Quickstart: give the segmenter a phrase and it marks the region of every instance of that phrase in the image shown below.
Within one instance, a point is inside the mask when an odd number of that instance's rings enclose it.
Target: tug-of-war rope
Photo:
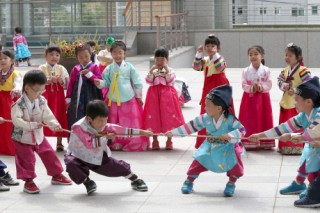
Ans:
[[[223,140],[221,137],[221,136],[200,135],[184,134],[172,134],[172,137],[188,137],[201,138],[205,138],[218,139]],[[114,134],[114,136],[127,137],[141,136],[145,136],[146,135],[138,134],[133,134],[129,135],[125,134]],[[247,140],[250,138],[246,137],[229,137],[232,141],[232,139],[237,140]],[[259,138],[259,141],[264,140],[272,140],[281,138],[279,137],[271,137],[269,138]],[[110,133],[99,133],[94,136],[100,137],[105,136],[106,136]],[[164,134],[162,133],[158,134],[153,134],[149,136],[159,136],[168,137]],[[65,129],[60,129],[60,131],[64,132],[71,133],[72,131]],[[1,121],[5,122],[12,123],[12,120],[1,119]],[[313,143],[315,142],[306,141],[302,141],[298,143]],[[49,128],[51,127],[47,125],[43,125],[43,127]]]

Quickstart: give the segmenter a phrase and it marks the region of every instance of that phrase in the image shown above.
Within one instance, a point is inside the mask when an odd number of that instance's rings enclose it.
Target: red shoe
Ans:
[[[160,150],[159,141],[156,141],[156,140],[152,142],[152,150]]]
[[[172,141],[167,141],[166,144],[166,150],[173,150],[173,145]]]
[[[54,185],[71,185],[72,183],[72,181],[68,178],[66,177],[62,174],[58,175],[57,175],[53,177],[52,178],[51,183]]]
[[[34,180],[29,180],[31,181],[27,181],[25,182],[23,191],[30,194],[36,194],[40,193],[40,190],[33,181]]]

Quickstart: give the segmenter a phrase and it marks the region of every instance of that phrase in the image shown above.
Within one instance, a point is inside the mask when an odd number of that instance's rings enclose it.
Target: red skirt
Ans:
[[[48,105],[49,107],[60,124],[63,129],[68,129],[68,125],[66,113],[66,105],[65,98],[64,89],[60,84],[56,83],[57,84],[50,85],[52,84],[46,85],[46,92],[42,95],[47,99]],[[45,136],[60,137],[68,137],[70,133],[64,132],[56,132],[52,131],[48,128],[44,128],[44,132]]]
[[[246,137],[247,137],[253,134],[263,132],[269,129],[273,128],[273,118],[271,102],[269,93],[255,93],[255,94],[244,92],[240,106],[239,117],[240,122],[243,124],[246,130]],[[245,148],[270,148],[275,147],[275,140],[263,140],[258,143],[250,142],[247,140],[243,140],[243,145],[244,143]]]
[[[296,109],[296,108],[289,109],[285,109],[281,108],[280,111],[280,113],[279,124],[283,123],[287,121],[291,118],[297,115],[298,113]],[[303,144],[294,144],[293,142],[289,141],[279,141],[279,146],[278,144],[279,151],[284,153],[284,154],[290,154],[290,153],[285,153],[286,151],[282,151],[289,147],[291,147],[288,149],[292,149],[296,148],[301,149],[303,148]],[[293,151],[295,153],[291,153],[293,154],[298,154]],[[303,131],[298,131],[301,132]]]
[[[224,84],[229,84],[229,82],[224,72],[219,74],[213,74],[213,75],[209,77],[205,77],[203,89],[202,93],[202,97],[200,102],[201,108],[200,114],[204,114],[205,112],[205,103],[206,95],[213,89],[219,86],[226,85]],[[205,139],[206,138],[197,138],[195,146],[195,148],[199,148]],[[204,129],[200,131],[199,130],[198,135],[206,135],[206,129]],[[234,109],[233,100],[231,100],[231,104],[233,109]]]
[[[6,123],[0,124],[1,133],[0,142],[0,155],[9,155],[14,156],[15,154],[15,149],[14,144],[11,138],[13,127],[12,123],[4,122]],[[0,91],[0,117],[2,117],[7,120],[11,120],[11,107],[13,103],[10,93],[10,91]]]

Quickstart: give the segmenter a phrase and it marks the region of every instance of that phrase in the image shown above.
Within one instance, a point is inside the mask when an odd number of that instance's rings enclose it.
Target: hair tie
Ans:
[[[83,43],[79,43],[77,46],[77,47],[82,48],[84,46]]]
[[[290,42],[291,43],[287,44],[287,47],[291,47],[294,46],[294,43]]]
[[[213,34],[209,34],[208,37],[209,38],[215,38],[216,37],[215,34],[211,33]]]
[[[106,45],[111,46],[115,41],[115,39],[113,37],[109,36],[106,41]]]

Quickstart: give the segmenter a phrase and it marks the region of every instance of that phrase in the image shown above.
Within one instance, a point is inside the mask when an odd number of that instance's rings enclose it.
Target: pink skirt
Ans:
[[[171,86],[167,86],[161,84],[154,86],[150,86],[147,93],[143,116],[144,125],[144,129],[151,129],[155,133],[164,133],[175,128],[180,126],[180,125],[184,124],[184,120],[182,112],[176,90]]]
[[[243,95],[240,107],[239,118],[240,121],[244,126],[246,130],[246,137],[247,137],[253,134],[262,132],[267,130],[273,128],[273,118],[271,102],[269,93],[258,93],[252,94],[244,92]],[[243,140],[243,145],[244,143],[245,148],[270,148],[275,147],[275,140],[263,140],[258,143],[250,142],[247,140]]]
[[[136,98],[132,98],[132,99],[126,102],[122,102],[118,107],[116,102],[112,102],[112,104],[109,108],[109,112],[108,121],[110,123],[116,124],[123,127],[138,129],[142,129],[143,125],[142,121],[143,111],[142,105],[137,102]],[[147,150],[150,144],[149,138],[142,136],[136,137],[116,137],[110,145],[111,150],[134,151],[143,151]]]

